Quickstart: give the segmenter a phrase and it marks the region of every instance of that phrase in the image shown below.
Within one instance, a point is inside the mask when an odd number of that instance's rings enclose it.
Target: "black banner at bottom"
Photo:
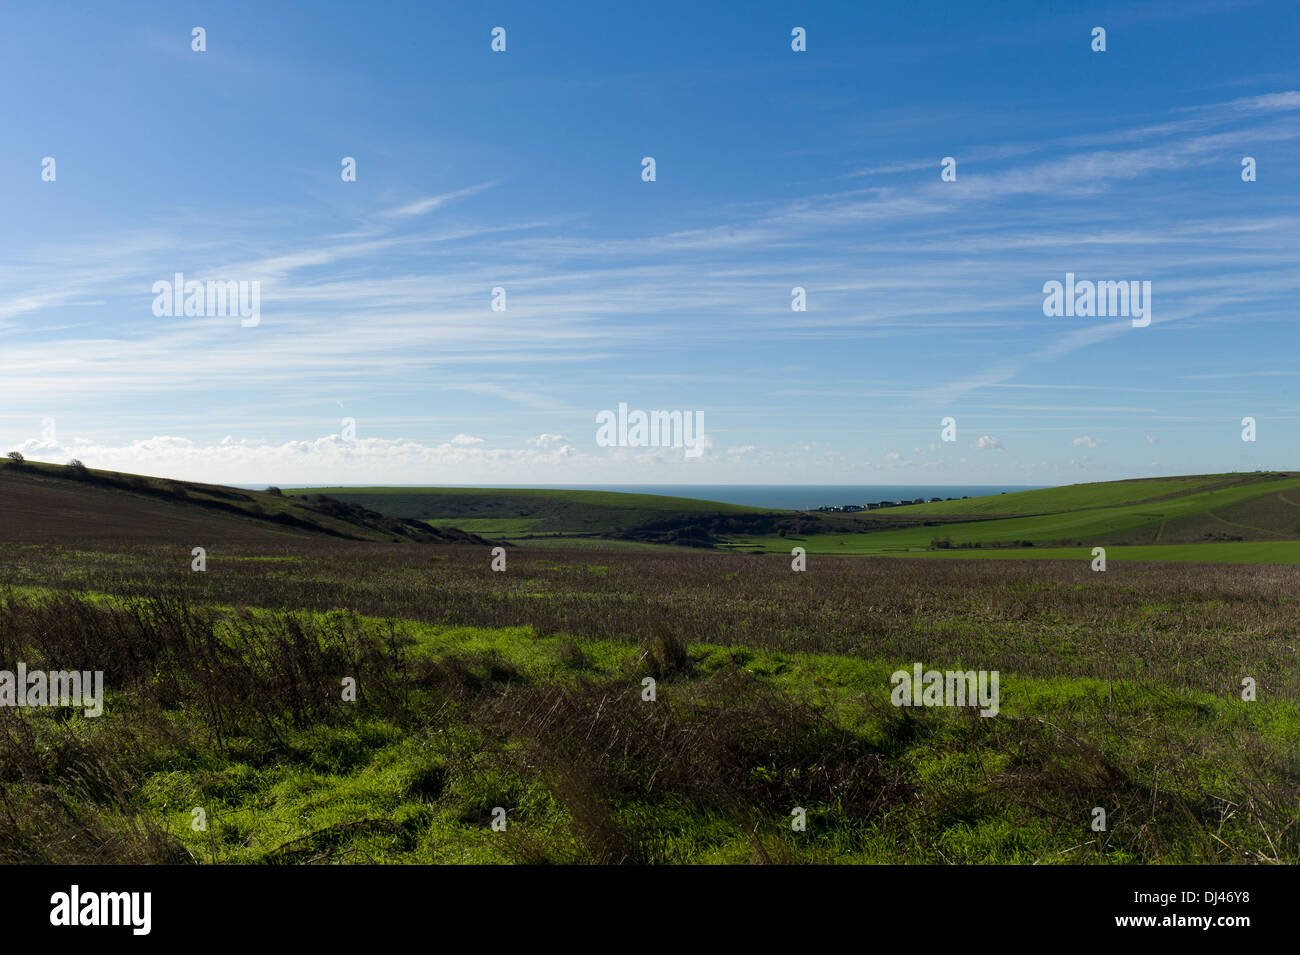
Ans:
[[[735,868],[333,867],[106,867],[11,867],[0,871],[8,940],[48,934],[82,942],[114,937],[125,942],[238,941],[254,936],[336,945],[352,938],[374,940],[376,932],[428,930],[434,921],[444,933],[460,922],[470,931],[489,931],[495,944],[514,933],[536,941],[538,932],[580,932],[593,940],[664,936],[684,931],[710,934],[711,927],[734,941],[756,933],[767,939],[787,926],[793,932],[842,920],[866,939],[927,932],[931,929],[995,929],[1054,938],[1136,935],[1186,938],[1190,933],[1225,942],[1260,928],[1275,932],[1291,920],[1300,875],[1291,867],[739,867]]]

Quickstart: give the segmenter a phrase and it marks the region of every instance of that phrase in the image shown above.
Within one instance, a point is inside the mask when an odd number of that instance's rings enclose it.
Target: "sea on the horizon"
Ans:
[[[1036,489],[1037,486],[992,485],[976,486],[891,485],[879,486],[811,485],[596,485],[578,484],[556,485],[493,485],[481,484],[464,487],[524,488],[568,490],[589,490],[661,495],[700,499],[731,504],[778,509],[813,509],[823,506],[861,505],[883,501],[911,501],[916,499],[972,497]]]
[[[916,499],[972,497],[1035,489],[1029,486],[939,486],[917,485],[880,486],[807,485],[571,485],[570,490],[603,490],[630,493],[655,494],[708,500],[731,504],[780,509],[814,509],[821,506],[859,505],[884,501],[911,501]]]

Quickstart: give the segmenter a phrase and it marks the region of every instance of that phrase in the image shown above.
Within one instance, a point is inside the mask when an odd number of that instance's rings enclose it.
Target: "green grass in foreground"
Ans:
[[[890,673],[914,661],[662,640],[643,646],[514,628],[452,627],[330,613],[217,610],[154,599],[77,598],[31,592],[4,600],[0,620],[37,664],[69,638],[44,625],[75,616],[84,651],[102,653],[112,689],[105,718],[90,720],[58,710],[0,715],[0,757],[12,825],[0,829],[0,861],[68,861],[89,852],[99,861],[306,862],[838,862],[987,863],[1300,861],[1294,785],[1300,706],[1284,698],[1257,701],[1128,681],[1001,676],[1001,714],[990,719],[957,709],[903,709],[889,704]],[[355,676],[361,695],[355,704],[339,700],[339,675]],[[789,813],[796,805],[807,811],[807,832],[792,832]],[[1094,806],[1108,808],[1108,831],[1089,830]],[[641,698],[646,675],[659,680],[654,702]],[[955,658],[921,661],[940,669],[971,665]],[[505,832],[491,828],[497,806],[508,814]],[[65,811],[41,814],[54,791]],[[196,807],[206,815],[207,830],[193,828]]]
[[[381,723],[358,723],[341,730],[307,732],[296,743],[313,755],[307,766],[259,770],[242,762],[224,766],[215,775],[169,774],[149,789],[155,807],[180,806],[169,819],[196,857],[211,850],[210,840],[186,831],[186,804],[217,798],[218,860],[257,861],[284,855],[283,845],[296,848],[298,857],[323,851],[320,835],[345,826],[359,830],[347,847],[360,857],[407,861],[506,861],[525,851],[553,861],[583,861],[591,857],[573,808],[532,775],[481,761],[461,764],[465,747],[488,746],[472,724],[453,725],[414,740]],[[1072,827],[1075,842],[1063,846],[1058,825],[994,794],[999,782],[1017,771],[1017,754],[989,724],[958,719],[951,712],[926,720],[911,746],[891,741],[897,716],[878,705],[896,664],[797,654],[753,654],[735,647],[695,647],[693,677],[664,685],[658,705],[672,707],[742,660],[744,674],[791,695],[816,698],[841,732],[889,751],[903,785],[917,788],[919,805],[897,810],[893,819],[864,825],[831,802],[812,803],[810,831],[800,837],[783,832],[782,806],[756,815],[766,852],[808,861],[865,862],[1047,862],[1086,858],[1117,862],[1142,861],[1132,849],[1098,853],[1082,816]],[[628,647],[607,643],[575,642],[559,636],[539,640],[532,632],[463,629],[419,632],[416,653],[433,660],[470,659],[511,679],[534,684],[573,685],[581,678],[627,682]],[[617,801],[610,822],[657,836],[652,862],[750,861],[756,848],[747,823],[729,814],[626,793]],[[1071,722],[1107,711],[1118,727],[1150,715],[1150,698],[1142,689],[1077,680],[1011,681],[1004,683],[1004,721]],[[1161,701],[1162,714],[1181,714],[1172,733],[1193,741],[1261,734],[1280,740],[1300,736],[1300,710],[1291,704],[1252,708],[1232,701],[1190,695]],[[1116,735],[1090,744],[1130,749],[1140,759],[1158,758],[1158,746],[1134,744]],[[934,827],[929,815],[941,820],[930,850],[919,853],[899,836]],[[506,807],[519,837],[493,833],[487,823],[494,805]],[[801,771],[774,763],[749,770],[760,778]],[[1060,771],[1089,770],[1093,755],[1065,758]],[[1169,861],[1196,861],[1193,844],[1173,847]],[[275,812],[252,813],[249,808],[270,801]],[[582,658],[581,668],[565,662],[566,654]],[[386,816],[392,825],[366,823]]]

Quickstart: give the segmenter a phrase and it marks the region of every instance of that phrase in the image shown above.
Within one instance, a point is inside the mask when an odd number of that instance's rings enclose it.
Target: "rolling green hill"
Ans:
[[[69,540],[94,541],[284,542],[308,537],[363,541],[416,541],[424,543],[487,542],[461,531],[440,531],[418,522],[407,521],[319,495],[293,498],[273,491],[258,491],[50,463],[0,461],[0,540],[50,543]]]
[[[4,462],[0,467],[0,539],[174,538],[219,539],[321,535],[354,540],[495,543],[616,550],[651,549],[672,545],[788,554],[794,545],[822,555],[1077,558],[1105,545],[1109,559],[1300,563],[1300,474],[1284,472],[1187,476],[1085,484],[847,514],[778,511],[679,497],[580,490],[424,487],[294,488],[272,493],[50,464]]]
[[[1195,476],[1096,483],[902,507],[860,516],[873,524],[851,532],[841,525],[834,534],[808,535],[797,542],[810,553],[876,555],[934,553],[955,556],[1078,556],[1071,548],[1116,547],[1115,559],[1221,560],[1300,560],[1300,474],[1270,472]],[[792,538],[754,535],[734,538],[728,545],[738,548],[789,552]]]
[[[624,532],[650,522],[683,515],[766,514],[767,510],[688,498],[615,492],[541,489],[485,489],[442,487],[336,487],[332,488],[287,488],[284,494],[299,495],[320,493],[395,517],[410,518],[435,526],[453,526],[466,531],[517,540],[531,537],[608,535]]]
[[[890,510],[889,514],[966,515],[974,517],[999,517],[1022,516],[1082,509],[1115,506],[1154,500],[1164,497],[1223,485],[1222,476],[1144,479],[1072,485],[971,498],[961,500],[911,505]]]
[[[775,511],[684,498],[599,491],[396,487],[289,489],[285,494],[323,493],[385,514],[534,545],[605,547],[651,546],[667,543],[787,554],[797,544],[814,554],[1073,558],[1097,545],[1109,547],[1115,560],[1203,560],[1233,562],[1300,562],[1300,473],[1263,473],[1198,475],[1093,483],[846,514]]]

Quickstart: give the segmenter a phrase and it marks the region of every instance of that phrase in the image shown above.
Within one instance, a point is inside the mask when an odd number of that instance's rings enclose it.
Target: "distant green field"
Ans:
[[[871,532],[872,550],[926,549],[934,537],[948,537],[954,545],[965,543],[1003,544],[1024,541],[1046,544],[1193,544],[1210,534],[1248,539],[1281,541],[1300,537],[1300,507],[1284,494],[1300,489],[1300,477],[1280,477],[1231,483],[1211,478],[1192,481],[1131,482],[1139,491],[1123,490],[1130,482],[1077,486],[1060,489],[1060,504],[1071,504],[1074,510],[1058,507],[1055,512],[943,525]],[[1033,491],[954,503],[982,507],[986,513],[1052,506],[1052,491]],[[947,505],[933,504],[894,509],[889,516],[903,518],[933,507],[936,515]],[[1103,504],[1145,494],[1152,489],[1169,496],[1135,503]]]
[[[475,533],[508,538],[558,534],[587,535],[620,531],[654,519],[693,513],[765,513],[764,509],[679,497],[598,491],[538,489],[426,487],[339,487],[331,488],[285,488],[285,495],[323,494],[344,501],[352,502],[390,516],[413,518],[438,526],[452,526]]]
[[[798,514],[685,498],[615,492],[543,489],[383,488],[288,489],[285,494],[323,493],[391,516],[416,518],[436,527],[450,527],[528,546],[562,546],[566,543],[597,549],[659,546],[609,539],[653,521],[698,524],[694,541],[724,549],[787,553],[796,542],[810,553],[849,555],[916,555],[970,558],[1076,558],[1096,545],[1106,546],[1116,560],[1259,562],[1300,562],[1300,475],[1259,472],[1103,482],[885,509],[855,514]],[[740,515],[776,515],[762,522]]]
[[[532,533],[540,522],[540,518],[519,517],[515,518],[467,518],[454,515],[443,515],[425,519],[428,524],[435,527],[454,526],[462,530],[489,537],[500,538],[523,536]]]
[[[1022,516],[1087,508],[1108,507],[1150,500],[1157,497],[1209,487],[1222,483],[1222,475],[1190,478],[1157,479],[1085,484],[985,496],[954,501],[911,505],[891,510],[890,514],[969,514],[975,516]]]

